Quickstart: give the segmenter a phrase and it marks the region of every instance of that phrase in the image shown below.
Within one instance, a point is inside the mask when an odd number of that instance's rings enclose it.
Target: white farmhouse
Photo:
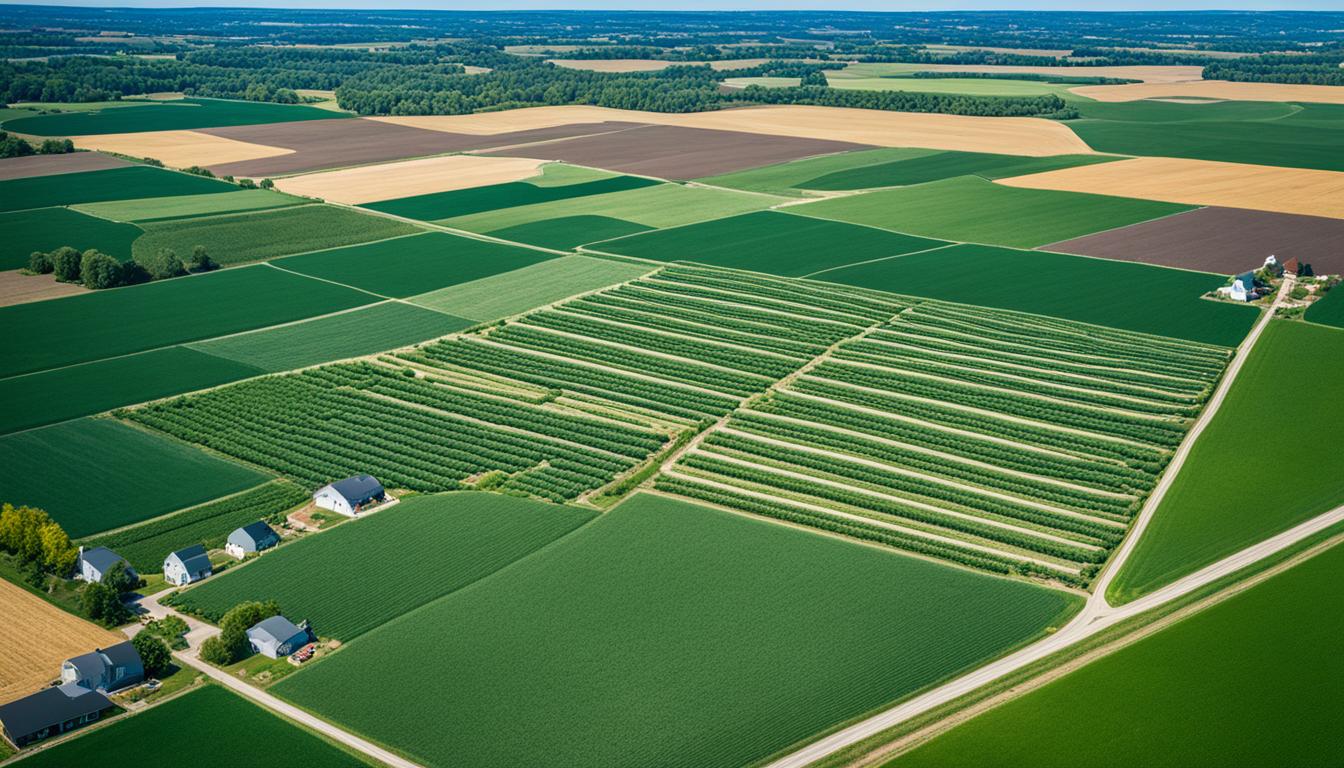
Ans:
[[[375,478],[365,474],[348,478],[332,483],[317,490],[313,497],[315,504],[319,507],[350,517],[355,517],[366,506],[382,501],[386,495],[383,487]]]
[[[105,575],[118,563],[124,564],[126,572],[133,580],[139,577],[127,561],[115,552],[105,547],[93,547],[86,550],[82,545],[79,549],[76,578],[89,582],[101,582]]]
[[[164,560],[163,573],[166,581],[177,586],[184,586],[211,576],[212,566],[205,549],[202,545],[197,544],[172,553]]]
[[[279,543],[279,537],[273,529],[263,521],[257,521],[234,530],[228,537],[225,548],[226,553],[240,560],[251,554],[275,546]]]

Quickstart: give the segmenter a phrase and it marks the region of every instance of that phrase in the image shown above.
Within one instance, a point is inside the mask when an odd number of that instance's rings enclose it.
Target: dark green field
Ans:
[[[473,585],[363,635],[312,668],[282,680],[271,691],[430,765],[515,766],[739,766],[751,764],[823,729],[905,696],[1062,625],[1080,602],[1065,592],[979,574],[665,498],[642,495],[631,499],[572,535]],[[347,570],[341,558],[330,570],[310,565],[302,574],[322,574],[308,594],[330,591],[330,581]],[[362,528],[377,519],[326,532],[311,542]],[[418,717],[387,716],[413,705]],[[273,579],[280,586],[306,579]],[[228,575],[203,587],[224,586]],[[365,611],[379,604],[361,599]]]
[[[149,255],[167,247],[182,257],[189,256],[196,245],[204,245],[213,260],[221,264],[228,265],[366,242],[418,232],[418,227],[408,223],[328,205],[307,205],[258,212],[180,219],[157,223],[144,223],[145,235],[135,243],[135,254]]]
[[[367,208],[409,218],[430,221],[506,208],[621,191],[657,185],[660,181],[634,176],[617,176],[598,180],[555,186],[538,186],[525,181],[428,194],[363,204]]]
[[[593,511],[495,494],[461,492],[413,497],[368,517],[285,547],[255,563],[183,593],[175,603],[216,618],[241,600],[276,599],[287,616],[296,621],[307,618],[318,635],[347,641],[486,576],[543,547],[592,519]],[[308,576],[321,574],[318,590]]]
[[[686,261],[770,273],[785,276],[803,276],[841,265],[943,246],[943,242],[839,222],[768,211],[761,211],[591,244],[592,250],[660,261]]]
[[[1340,171],[1344,171],[1344,152],[1339,151],[1344,138],[1344,105],[1275,103],[1271,102],[1229,102],[1186,104],[1152,101],[1116,102],[1075,102],[1085,119],[1066,121],[1067,125],[1097,151],[1141,155],[1163,156]]]
[[[376,296],[259,265],[32,303],[0,308],[0,326],[25,329],[23,333],[4,334],[0,341],[0,377],[99,359],[291,321],[372,303]]]
[[[263,373],[260,368],[180,347],[167,347],[146,352],[96,361],[35,373],[0,379],[0,434],[93,414],[115,408],[222,384]]]
[[[385,296],[406,297],[508,271],[552,258],[555,254],[440,232],[432,232],[414,236],[296,256],[275,261],[278,267],[353,286]]]
[[[50,748],[36,752],[23,762],[27,768],[61,768],[98,762],[132,744],[136,760],[146,765],[162,765],[181,761],[185,755],[201,754],[203,750],[227,748],[230,763],[241,766],[274,764],[278,756],[308,768],[343,768],[370,765],[314,735],[214,684],[206,684],[199,689]]]
[[[1344,688],[1344,666],[1339,663],[1339,638],[1344,635],[1344,547],[1339,545],[1207,610],[960,725],[887,764],[893,768],[948,766],[1070,768],[1081,767],[1221,768],[1225,766],[1327,766],[1340,764],[1344,712],[1339,699]]]
[[[0,181],[0,212],[84,203],[151,197],[203,194],[235,191],[239,187],[217,180],[142,165],[86,172],[23,178]]]
[[[29,255],[34,251],[48,252],[62,246],[70,246],[82,251],[93,247],[123,261],[131,257],[132,242],[143,233],[140,228],[131,224],[113,222],[80,213],[67,208],[54,207],[0,214],[0,270],[14,269],[27,266]]]
[[[834,270],[820,278],[827,281],[958,302],[1048,315],[1125,329],[1235,347],[1246,334],[1258,315],[1252,308],[1200,299],[1203,294],[1222,285],[1226,279],[1216,275],[1045,252],[962,244],[951,248]]]
[[[134,523],[258,485],[271,477],[242,465],[216,457],[190,445],[108,419],[82,419],[0,438],[0,465],[6,469],[2,496],[6,502],[44,508],[73,537],[80,537]]]
[[[990,179],[1002,178],[1113,161],[1121,158],[1096,155],[1065,155],[1046,157],[1034,157],[968,152],[946,151],[914,158],[897,160],[833,172],[797,184],[797,188],[830,191],[854,190],[878,187],[911,185],[964,175],[975,175]]]
[[[592,215],[561,216],[560,217],[506,227],[488,232],[492,236],[507,240],[560,250],[569,250],[583,244],[626,236],[652,229],[652,227],[613,217]]]
[[[1337,287],[1323,298],[1314,303],[1308,308],[1305,317],[1309,321],[1337,327],[1344,328],[1344,290]]]
[[[3,127],[7,130],[39,136],[71,136],[189,129],[311,120],[350,118],[350,114],[300,105],[289,105],[252,101],[241,101],[201,98],[188,98],[171,102],[160,102],[132,107],[118,107],[95,111],[70,112],[22,117],[5,121]]]

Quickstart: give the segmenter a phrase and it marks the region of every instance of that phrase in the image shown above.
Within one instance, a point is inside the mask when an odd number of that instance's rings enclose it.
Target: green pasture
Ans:
[[[961,246],[836,269],[819,278],[825,281],[958,302],[1042,314],[1124,329],[1235,347],[1250,329],[1258,314],[1253,308],[1199,298],[1226,282],[1222,276],[1153,266],[1052,253],[972,245]]]
[[[582,166],[573,165],[557,162],[551,162],[541,166],[539,175],[523,180],[527,184],[539,187],[552,187],[563,186],[616,177],[623,175],[616,172]]]
[[[205,246],[212,259],[221,264],[228,265],[317,250],[373,241],[418,232],[419,228],[412,224],[330,205],[305,205],[256,212],[191,218],[144,224],[145,235],[135,242],[134,253],[149,255],[163,248],[171,249],[180,257],[187,258],[198,244]]]
[[[474,280],[554,258],[555,254],[537,250],[440,232],[429,232],[412,236],[294,256],[273,262],[279,267],[323,279],[349,285],[385,296],[404,297]],[[376,221],[392,221],[384,218],[363,216]]]
[[[190,349],[270,372],[286,371],[338,359],[357,357],[410,345],[449,334],[475,324],[471,320],[398,302],[387,302],[338,314],[188,345]]]
[[[1308,307],[1305,317],[1309,321],[1337,327],[1344,328],[1344,289],[1337,288]]]
[[[316,735],[253,704],[218,685],[208,683],[192,691],[46,749],[35,752],[24,761],[25,768],[61,768],[94,763],[133,745],[136,758],[148,765],[178,762],[185,756],[212,750],[227,749],[229,760],[238,765],[274,764],[279,756],[309,768],[346,768],[372,765]]]
[[[199,448],[109,419],[83,419],[0,437],[0,465],[5,466],[4,501],[43,508],[73,537],[81,537],[153,518],[171,511],[250,488],[271,479],[263,472],[206,453]]]
[[[257,265],[0,308],[0,324],[8,328],[24,328],[24,332],[0,336],[0,377],[95,360],[263,327],[347,309],[376,301],[370,294],[269,267]]]
[[[275,685],[272,692],[427,764],[489,766],[556,765],[658,765],[737,766],[751,764],[817,733],[1000,655],[1066,622],[1081,601],[1068,593],[963,570],[666,498],[640,494],[568,537],[475,584],[372,630],[314,666]],[[419,713],[415,718],[387,717],[388,709],[411,704]],[[323,590],[327,588],[338,571],[321,571]],[[454,723],[452,728],[426,728],[425,722]],[[377,604],[362,598],[358,608],[368,611]]]
[[[174,101],[161,101],[138,106],[133,109],[120,108],[35,115],[6,120],[3,129],[36,136],[72,136],[190,129],[353,117],[347,114],[303,105],[288,105],[263,102],[199,98],[188,98]]]
[[[541,186],[522,181],[435,193],[362,204],[366,208],[408,218],[430,221],[513,207],[584,197],[657,185],[657,180],[634,176],[611,176],[589,180],[581,180],[565,184]]]
[[[485,233],[503,239],[558,250],[569,250],[586,243],[626,236],[651,229],[641,224],[605,216],[577,215],[537,221],[506,227]]]
[[[317,635],[348,641],[483,578],[553,542],[592,519],[594,511],[490,493],[458,492],[412,497],[365,518],[288,545],[269,556],[182,593],[173,603],[216,619],[231,607],[244,600],[277,599],[284,613],[293,620],[308,619]]]
[[[653,271],[655,266],[579,255],[570,255],[540,262],[511,271],[486,277],[412,297],[409,301],[421,306],[482,322],[490,321],[509,316],[576,295],[631,280]]]
[[[213,194],[235,191],[239,187],[218,180],[141,165],[101,170],[23,178],[0,181],[0,212],[56,206],[163,196]]]
[[[660,261],[684,261],[791,276],[803,276],[852,263],[945,246],[945,242],[834,221],[771,211],[762,211],[675,228],[645,233],[590,245],[592,250]]]
[[[254,189],[239,189],[235,191],[212,194],[182,195],[81,204],[74,207],[81,212],[115,221],[142,222],[268,209],[308,203],[305,199],[268,190]]]
[[[698,179],[700,183],[740,190],[785,196],[802,196],[805,184],[819,178],[850,172],[859,172],[864,168],[915,159],[931,155],[944,154],[937,150],[917,148],[878,148],[837,153],[806,158]]]
[[[1134,599],[1234,552],[1344,503],[1344,451],[1340,451],[1339,428],[1344,419],[1344,331],[1297,322],[1274,321],[1262,334],[1216,415],[1200,436],[1132,554],[1112,584],[1107,597],[1116,602]]]
[[[945,151],[832,172],[801,182],[798,187],[823,191],[843,191],[892,186],[905,186],[970,175],[994,179],[1037,173],[1078,166],[1110,162],[1122,158],[1102,155],[1066,155],[1035,157],[971,152]]]
[[[811,202],[789,208],[792,213],[868,225],[928,237],[958,241],[1031,248],[1190,210],[1192,206],[1119,197],[1057,191],[1026,189],[1003,186],[978,177],[964,176],[907,187]]]
[[[1338,663],[1338,640],[1344,633],[1344,546],[1337,546],[1191,617],[959,725],[886,764],[892,768],[915,768],[960,765],[988,768],[1103,766],[1151,766],[1158,768],[1205,766],[1331,765],[1340,762],[1339,734],[1344,728],[1344,710],[1338,705],[1344,685],[1344,666]]]
[[[134,240],[142,234],[142,230],[134,225],[103,220],[62,206],[0,213],[0,270],[27,267],[29,255],[35,251],[49,252],[63,246],[71,246],[81,251],[94,248],[124,261],[130,258]]]

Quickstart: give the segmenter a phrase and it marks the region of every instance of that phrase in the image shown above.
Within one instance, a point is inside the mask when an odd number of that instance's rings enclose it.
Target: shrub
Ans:
[[[73,248],[68,246],[63,246],[51,252],[50,256],[56,280],[63,282],[78,282],[80,278],[80,268],[81,254]]]
[[[192,254],[190,261],[191,269],[199,271],[208,271],[216,269],[220,266],[210,258],[204,245],[195,245]]]
[[[185,267],[172,249],[166,248],[161,248],[151,254],[139,255],[135,259],[145,270],[152,279],[165,279],[185,274]]]
[[[237,181],[238,185],[242,188],[247,189],[253,189],[258,188],[256,184],[252,179],[248,178],[242,178]]]
[[[169,649],[162,639],[146,631],[141,631],[132,638],[131,642],[141,659],[146,675],[151,676],[158,676],[167,669],[171,663],[171,655]]]
[[[267,178],[261,181],[259,185],[261,189],[271,189],[274,187],[274,183],[271,179]]]
[[[69,139],[45,139],[37,149],[38,154],[59,154],[70,153],[74,151],[74,147],[73,142]]]
[[[80,273],[85,287],[92,289],[103,289],[115,287],[121,284],[121,263],[115,258],[91,248],[84,253],[81,259]]]
[[[39,251],[35,251],[30,254],[27,270],[34,274],[50,274],[53,270],[53,265],[50,255]]]

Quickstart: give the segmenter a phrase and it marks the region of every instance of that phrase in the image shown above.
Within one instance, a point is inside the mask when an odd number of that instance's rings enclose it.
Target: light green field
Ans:
[[[1262,334],[1219,411],[1201,435],[1132,554],[1109,589],[1108,598],[1115,602],[1131,600],[1231,553],[1344,503],[1344,450],[1339,449],[1344,418],[1344,331],[1299,322],[1275,321]]]
[[[656,266],[576,255],[570,255],[542,262],[508,272],[426,293],[409,299],[414,304],[481,322],[489,321],[512,315],[574,295],[634,279],[654,270]]]
[[[71,207],[84,213],[115,221],[147,221],[275,208],[306,203],[310,201],[268,190],[240,190],[232,192],[136,199],[76,205]]]
[[[767,208],[781,200],[771,197],[732,191],[699,188],[668,183],[642,188],[490,211],[442,220],[437,223],[474,232],[485,233],[532,222],[567,216],[592,215],[621,219],[656,228],[675,226]]]
[[[1220,768],[1227,766],[1339,766],[1344,714],[1339,693],[1344,689],[1344,666],[1339,663],[1339,640],[1344,631],[1344,546],[1337,546],[1213,607],[949,730],[885,765],[895,768],[974,766],[981,768],[1058,768],[1093,767]]]
[[[554,162],[542,166],[540,175],[522,180],[526,183],[539,187],[551,187],[564,186],[615,177],[622,174],[605,170]]]
[[[840,153],[808,158],[699,179],[702,183],[746,191],[751,191],[784,196],[806,196],[799,188],[804,183],[830,174],[854,169],[938,154],[939,150],[915,148],[881,148]]]
[[[828,78],[829,85],[834,88],[852,90],[898,91],[973,96],[1031,96],[1054,95],[1076,97],[1067,90],[1077,85],[1065,85],[1026,80],[1015,80],[992,78],[927,78],[895,77],[874,77],[870,78]]]

